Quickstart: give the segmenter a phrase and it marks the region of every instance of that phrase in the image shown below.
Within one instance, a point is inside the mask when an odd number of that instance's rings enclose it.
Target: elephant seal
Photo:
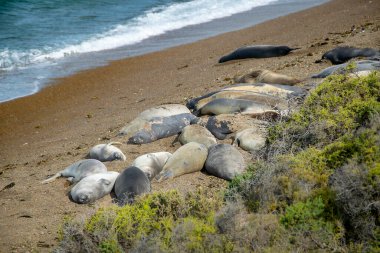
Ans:
[[[238,146],[244,150],[249,151],[257,151],[264,147],[265,146],[266,138],[266,128],[254,127],[256,128],[248,128],[240,131],[236,133],[235,138],[233,145],[234,146]]]
[[[90,149],[89,156],[89,158],[94,159],[96,159],[103,162],[106,161],[120,160],[125,161],[126,157],[120,149],[114,146],[112,146],[116,144],[121,145],[123,144],[119,142],[111,142],[107,144],[99,144]]]
[[[167,117],[156,117],[145,123],[144,127],[133,133],[129,138],[127,144],[141,144],[148,143],[164,138],[175,135],[181,132],[184,127],[190,124],[190,122],[196,118],[193,114],[189,113],[174,115]]]
[[[254,128],[262,130],[266,129],[270,124],[266,121],[253,118],[249,115],[235,114],[224,114],[215,116],[198,118],[198,119],[192,122],[192,124],[198,124],[205,127],[217,138],[223,141],[229,134],[233,133],[249,128]]]
[[[205,168],[207,172],[215,176],[228,180],[232,180],[236,176],[243,173],[246,169],[246,164],[242,155],[236,148],[228,144],[219,144],[213,146],[209,148],[209,153],[207,159],[205,163]]]
[[[342,74],[347,73],[346,67],[347,67],[349,63],[344,63],[342,64],[341,64],[329,67],[323,70],[319,73],[311,76],[313,78],[324,78],[330,75],[335,74]],[[352,71],[355,72],[367,70],[380,70],[380,61],[364,60],[362,61],[358,61],[354,62],[355,64],[355,69]]]
[[[241,98],[245,96],[252,96],[251,100],[259,102],[264,101],[271,101],[274,99],[291,99],[301,97],[306,95],[306,91],[302,88],[293,86],[276,84],[256,83],[254,84],[237,84],[225,87],[217,91],[214,91],[196,98],[189,100],[186,105],[190,109],[198,109],[212,100],[219,98]]]
[[[151,184],[149,179],[142,170],[134,166],[130,166],[122,171],[115,181],[114,190],[117,200],[119,205],[124,205],[128,203],[133,203],[135,196],[151,192]]]
[[[277,109],[272,106],[255,102],[251,100],[241,99],[228,99],[222,98],[216,99],[211,101],[202,107],[198,110],[193,113],[198,116],[203,115],[211,115],[228,114],[237,113],[257,115],[261,115],[269,111],[274,111]]]
[[[251,91],[227,90],[223,90],[218,92],[211,96],[203,99],[199,101],[195,104],[194,109],[196,111],[203,107],[205,105],[213,100],[222,98],[227,99],[240,99],[249,100],[257,103],[271,106],[285,110],[288,106],[288,102],[286,99],[272,95],[255,92]]]
[[[251,71],[247,74],[241,76],[237,76],[233,78],[236,83],[256,83],[254,82],[273,84],[294,85],[300,82],[301,82],[301,80],[282,74],[276,73],[269,70],[255,70]]]
[[[366,48],[344,47],[338,47],[336,48],[331,50],[323,54],[322,58],[320,61],[324,59],[325,59],[329,60],[332,64],[336,65],[337,64],[341,64],[346,62],[353,58],[360,57],[373,57],[380,56],[380,51],[370,48]]]
[[[83,178],[85,177],[93,174],[106,172],[107,170],[106,166],[101,162],[99,160],[93,159],[85,159],[77,162],[67,167],[63,170],[57,173],[53,176],[41,182],[44,183],[42,184],[49,183],[55,180],[59,177],[67,177],[68,181],[72,182],[70,183],[75,183],[79,181]]]
[[[109,171],[107,172],[94,174],[86,177],[81,180],[71,189],[70,194],[72,200],[76,203],[82,204],[86,204],[91,203],[103,197],[111,192],[114,186],[115,181],[119,174],[119,172]]]
[[[158,152],[154,153],[150,153],[142,155],[136,158],[132,164],[132,166],[136,167],[143,171],[150,180],[151,180],[162,171],[163,168],[168,159],[172,156],[172,154],[168,152]]]
[[[228,61],[240,59],[255,58],[265,58],[282,56],[286,55],[290,52],[300,48],[291,48],[287,46],[264,45],[255,45],[253,46],[248,46],[240,48],[225,56],[224,56],[219,59],[219,63],[227,62]]]
[[[179,137],[179,140],[182,145],[184,145],[191,142],[196,142],[204,145],[208,148],[212,145],[217,144],[217,142],[213,134],[206,128],[200,125],[193,124],[193,125],[186,126],[182,131]]]
[[[158,182],[172,178],[177,177],[181,175],[198,171],[202,169],[207,157],[208,153],[207,147],[202,144],[194,142],[190,142],[181,147],[173,153],[172,157],[168,159],[163,169],[158,176]]]
[[[190,113],[189,109],[185,106],[180,104],[166,104],[164,105],[158,106],[151,108],[148,109],[142,112],[133,120],[125,126],[120,130],[119,135],[129,135],[133,134],[143,128],[146,124],[148,122],[156,118],[173,116],[174,115]]]

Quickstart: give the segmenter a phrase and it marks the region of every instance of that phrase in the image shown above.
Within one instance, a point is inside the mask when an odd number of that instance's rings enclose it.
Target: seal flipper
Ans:
[[[56,180],[58,178],[62,176],[62,172],[58,172],[58,173],[51,177],[41,182],[42,184],[46,184]]]
[[[174,175],[172,171],[167,171],[160,173],[158,176],[157,180],[158,182],[162,182],[163,181],[174,177]]]

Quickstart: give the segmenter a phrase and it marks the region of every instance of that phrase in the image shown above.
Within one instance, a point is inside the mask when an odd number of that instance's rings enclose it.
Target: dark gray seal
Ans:
[[[190,113],[189,109],[185,106],[180,104],[166,104],[147,109],[142,112],[133,120],[123,127],[120,131],[119,135],[128,136],[132,135],[141,129],[150,121],[156,118],[167,117],[181,114]]]
[[[86,177],[81,180],[71,189],[70,194],[72,200],[76,203],[82,204],[86,204],[91,203],[103,197],[111,192],[114,186],[115,181],[119,174],[119,172],[109,171],[107,172],[94,174]]]
[[[53,176],[41,182],[44,183],[49,183],[53,181],[59,177],[67,177],[67,180],[73,183],[80,181],[81,179],[85,177],[93,174],[106,172],[107,170],[106,166],[101,162],[99,160],[93,159],[85,159],[77,162],[67,167]]]
[[[133,166],[130,166],[122,171],[115,181],[114,191],[119,205],[124,205],[133,202],[135,197],[151,191],[151,184],[149,178],[145,174],[145,173],[138,168]]]
[[[330,75],[335,74],[343,74],[347,72],[346,68],[349,63],[345,63],[341,64],[329,67],[323,70],[319,73],[311,76],[313,78],[324,78]],[[362,61],[358,61],[354,62],[356,66],[353,72],[356,72],[368,70],[372,71],[373,70],[380,70],[380,61],[364,60]]]
[[[132,136],[130,136],[128,140],[128,144],[140,144],[149,143],[155,141],[159,139],[164,138],[175,135],[181,132],[184,127],[190,124],[190,122],[196,118],[193,114],[189,113],[183,113],[185,114],[180,114],[167,117],[157,117],[150,120],[145,123],[144,127],[135,132]]]
[[[345,47],[338,47],[336,48],[331,50],[322,55],[322,59],[326,59],[330,61],[331,63],[335,65],[344,63],[348,61],[353,58],[362,57],[373,57],[380,56],[380,51],[370,48],[365,48]]]
[[[282,56],[286,55],[290,52],[300,48],[291,48],[287,46],[265,45],[255,45],[253,46],[249,46],[240,48],[225,56],[224,56],[219,59],[219,63],[227,62],[228,61],[240,59],[255,58],[265,58]]]
[[[232,180],[236,176],[243,173],[246,169],[246,165],[243,157],[239,151],[234,147],[228,144],[219,144],[213,146],[209,148],[209,153],[205,163],[205,168],[207,172],[215,176],[228,180]]]

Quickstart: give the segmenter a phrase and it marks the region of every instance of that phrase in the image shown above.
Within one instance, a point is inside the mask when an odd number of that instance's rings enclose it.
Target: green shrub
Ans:
[[[380,76],[379,72],[374,72],[367,77],[359,78],[349,78],[343,75],[333,75],[317,86],[308,96],[298,112],[294,113],[288,121],[280,123],[269,129],[268,146],[269,157],[278,154],[298,152],[310,146],[314,146],[320,148],[357,129],[358,127],[366,125],[373,116],[380,112]]]

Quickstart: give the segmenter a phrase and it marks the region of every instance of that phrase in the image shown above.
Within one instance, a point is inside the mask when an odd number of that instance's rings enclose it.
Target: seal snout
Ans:
[[[90,201],[89,196],[86,194],[80,194],[78,197],[78,203],[83,204],[89,203]]]

